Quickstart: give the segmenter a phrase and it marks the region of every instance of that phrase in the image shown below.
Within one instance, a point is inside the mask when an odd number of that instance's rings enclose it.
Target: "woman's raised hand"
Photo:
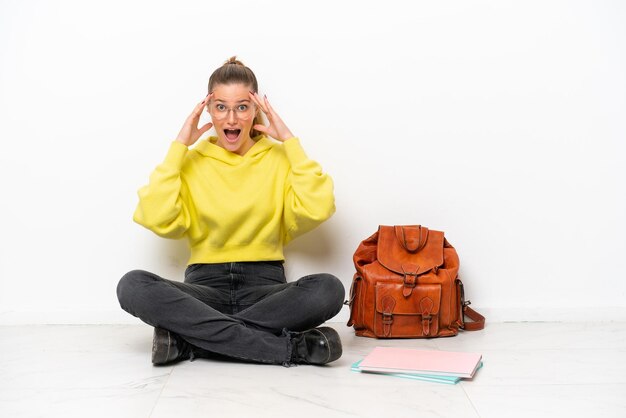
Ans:
[[[198,129],[199,120],[204,108],[212,96],[212,93],[206,96],[203,101],[197,104],[192,112],[187,118],[176,139],[177,141],[182,143],[187,146],[191,146],[199,139],[201,135],[208,131],[213,125],[211,122],[207,123]]]
[[[257,93],[250,92],[249,94],[254,103],[264,112],[269,122],[269,127],[261,124],[256,124],[252,127],[258,131],[264,133],[273,138],[282,142],[286,140],[294,137],[290,130],[276,113],[269,103],[269,101],[265,95],[262,101]]]

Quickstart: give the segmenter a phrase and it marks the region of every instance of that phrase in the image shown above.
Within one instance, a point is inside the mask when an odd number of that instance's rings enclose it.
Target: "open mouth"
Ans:
[[[241,132],[241,129],[225,129],[224,131],[226,138],[228,142],[233,143],[237,141]]]

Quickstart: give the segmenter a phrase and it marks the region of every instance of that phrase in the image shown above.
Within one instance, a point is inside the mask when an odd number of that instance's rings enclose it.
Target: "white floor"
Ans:
[[[484,331],[462,333],[456,337],[432,340],[377,340],[355,337],[350,329],[339,323],[330,324],[342,334],[345,356],[326,367],[300,366],[290,368],[200,359],[165,367],[153,367],[150,362],[152,328],[143,325],[77,326],[0,326],[0,417],[231,417],[584,417],[626,417],[626,323],[490,323]],[[360,374],[350,371],[350,364],[364,356],[376,345],[412,347],[428,349],[482,352],[485,364],[473,380],[453,385],[423,382],[385,376]]]

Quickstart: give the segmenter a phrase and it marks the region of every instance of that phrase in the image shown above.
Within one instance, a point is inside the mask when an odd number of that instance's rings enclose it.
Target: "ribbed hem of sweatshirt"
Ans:
[[[191,247],[191,254],[187,264],[204,263],[244,262],[251,261],[273,261],[284,260],[282,244],[276,245],[268,245],[256,243],[237,246],[233,245],[218,247],[212,247],[209,245],[199,245]]]
[[[188,151],[188,147],[180,142],[175,140],[171,144],[167,154],[163,163],[167,167],[175,168],[176,170],[180,170],[183,164],[186,155]]]
[[[308,160],[308,158],[303,148],[302,147],[298,138],[294,137],[287,140],[283,142],[284,149],[287,157],[292,165],[294,165],[300,162]]]

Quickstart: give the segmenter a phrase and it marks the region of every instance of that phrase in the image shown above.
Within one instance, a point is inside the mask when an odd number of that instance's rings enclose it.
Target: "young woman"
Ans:
[[[332,179],[323,172],[319,164],[307,157],[300,143],[273,109],[267,99],[259,97],[256,77],[251,70],[233,57],[211,75],[206,98],[197,104],[170,147],[164,160],[152,173],[148,184],[138,191],[139,201],[133,220],[164,238],[187,238],[191,252],[183,283],[165,279],[144,270],[134,270],[124,275],[118,284],[117,295],[122,308],[155,328],[151,362],[158,365],[215,353],[248,361],[287,365],[296,363],[323,364],[339,359],[342,350],[338,333],[329,327],[315,328],[340,312],[345,290],[340,280],[329,274],[314,274],[287,284],[283,267],[283,246],[296,237],[312,229],[330,217],[335,211]],[[206,107],[212,121],[198,128],[200,115]],[[195,143],[212,126],[218,135]],[[261,113],[265,114],[270,124],[264,125]]]

